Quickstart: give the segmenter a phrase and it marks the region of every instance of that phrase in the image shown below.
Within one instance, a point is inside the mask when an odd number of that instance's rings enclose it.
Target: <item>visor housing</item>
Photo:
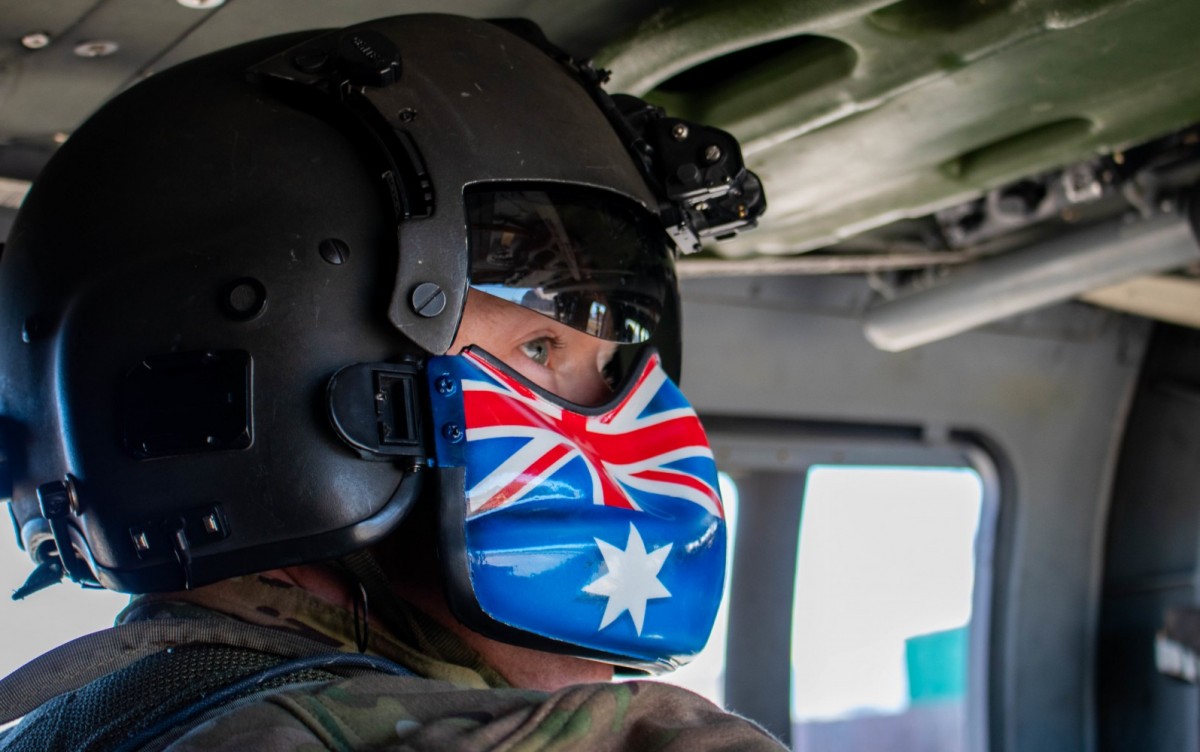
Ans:
[[[474,288],[538,312],[584,333],[621,344],[640,344],[650,339],[673,300],[676,283],[673,262],[673,246],[656,218],[642,208],[607,192],[564,186],[515,189],[484,186],[466,192],[470,284]]]

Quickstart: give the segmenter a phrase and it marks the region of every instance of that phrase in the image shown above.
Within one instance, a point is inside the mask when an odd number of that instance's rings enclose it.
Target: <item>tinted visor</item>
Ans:
[[[674,298],[675,282],[672,246],[656,217],[635,203],[601,191],[559,186],[520,189],[485,187],[472,188],[465,194],[472,287],[538,312],[585,333],[619,343],[641,343],[650,338]]]

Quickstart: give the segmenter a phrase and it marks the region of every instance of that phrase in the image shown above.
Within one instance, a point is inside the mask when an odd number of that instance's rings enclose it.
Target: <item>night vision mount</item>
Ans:
[[[667,199],[658,209],[668,232],[683,254],[699,251],[704,240],[725,240],[754,227],[766,208],[766,201],[759,178],[745,167],[738,142],[732,135],[719,129],[667,116],[662,109],[632,96],[617,94],[610,97],[625,127],[618,129],[656,194]]]
[[[758,176],[746,168],[737,139],[723,130],[666,115],[662,108],[627,94],[609,94],[601,87],[609,80],[609,72],[578,61],[548,41],[537,25],[524,19],[491,20],[546,52],[575,75],[605,114],[661,204],[657,208],[669,235],[683,254],[698,252],[705,240],[726,240],[757,226],[757,219],[766,211],[766,199]]]

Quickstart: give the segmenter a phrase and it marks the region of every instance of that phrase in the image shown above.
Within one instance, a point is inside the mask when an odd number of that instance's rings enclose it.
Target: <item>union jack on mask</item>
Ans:
[[[725,569],[725,524],[712,454],[697,416],[652,351],[645,354],[623,389],[609,404],[594,409],[572,405],[548,394],[474,347],[461,355],[432,358],[428,365],[436,433],[437,465],[442,469],[443,549],[456,553],[449,559],[452,606],[469,626],[515,641],[566,652],[565,643],[597,658],[654,671],[682,664],[705,645],[719,604]]]

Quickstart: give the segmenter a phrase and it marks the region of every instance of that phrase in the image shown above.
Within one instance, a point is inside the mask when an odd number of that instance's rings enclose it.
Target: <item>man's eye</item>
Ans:
[[[535,362],[543,366],[547,365],[549,361],[550,351],[553,345],[548,338],[543,337],[534,339],[520,345],[521,352]]]

